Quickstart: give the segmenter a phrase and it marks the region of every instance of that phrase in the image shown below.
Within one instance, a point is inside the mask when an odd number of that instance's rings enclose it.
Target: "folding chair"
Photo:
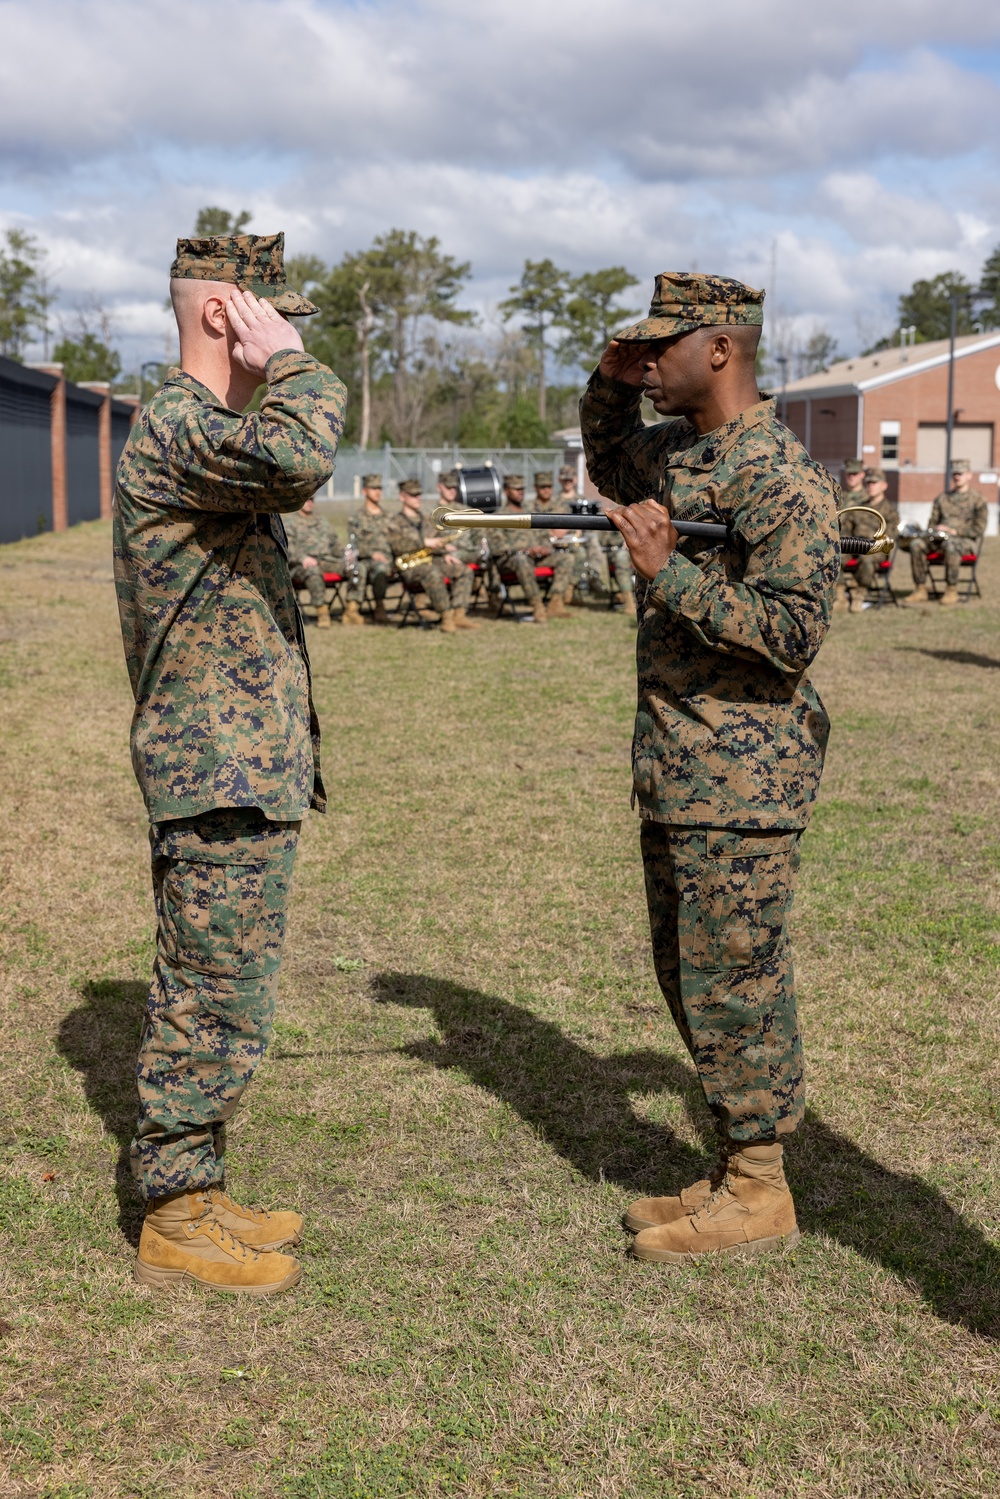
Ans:
[[[973,597],[982,598],[977,578],[977,567],[981,546],[980,542],[980,547],[963,555],[960,560],[958,589],[961,602],[967,602]],[[929,593],[935,598],[940,598],[940,584],[946,585],[946,558],[943,550],[927,553]],[[940,577],[936,577],[934,571],[935,565],[941,569]]]
[[[899,602],[891,585],[890,578],[895,555],[895,549],[888,556],[879,560],[874,581],[867,591],[868,597],[862,603],[868,602],[873,608],[880,608],[887,603],[899,608]],[[851,594],[862,592],[856,578],[860,558],[844,556],[841,562],[841,571],[845,582],[851,582]]]
[[[495,576],[498,583],[498,593],[500,600],[500,607],[496,617],[501,618],[508,607],[513,618],[518,619],[509,591],[512,586],[520,586],[520,581],[516,572],[509,570],[501,570],[493,563]],[[539,566],[534,569],[535,577],[541,591],[543,602],[547,602],[554,575],[554,569],[547,566]]]

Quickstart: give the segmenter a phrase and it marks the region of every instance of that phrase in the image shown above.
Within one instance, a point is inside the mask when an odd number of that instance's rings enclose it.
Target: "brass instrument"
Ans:
[[[424,565],[436,559],[440,554],[425,546],[412,552],[401,555],[395,559],[394,565],[397,572],[404,572]]]
[[[946,534],[936,529],[921,527],[914,523],[905,523],[899,525],[897,529],[897,544],[901,550],[909,552],[913,541],[918,540],[926,541],[930,549],[941,550],[945,544]]]

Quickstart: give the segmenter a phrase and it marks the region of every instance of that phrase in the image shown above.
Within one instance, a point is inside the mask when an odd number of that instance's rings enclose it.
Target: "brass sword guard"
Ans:
[[[867,555],[887,555],[893,550],[894,542],[887,532],[885,519],[878,510],[873,507],[865,506],[850,506],[838,511],[838,518],[848,513],[863,512],[876,516],[878,522],[878,526],[875,536],[869,539],[867,550]]]

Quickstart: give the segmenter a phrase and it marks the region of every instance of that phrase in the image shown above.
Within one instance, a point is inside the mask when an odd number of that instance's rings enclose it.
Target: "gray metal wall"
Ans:
[[[0,358],[0,542],[14,541],[52,527],[52,491],[50,397],[56,382],[53,377],[27,369],[11,360]]]
[[[115,477],[117,466],[129,434],[132,421],[132,407],[113,401],[111,413],[112,487],[114,487]]]
[[[68,523],[72,525],[84,521],[98,519],[100,515],[99,446],[99,417],[102,396],[67,383],[66,390],[66,447]]]

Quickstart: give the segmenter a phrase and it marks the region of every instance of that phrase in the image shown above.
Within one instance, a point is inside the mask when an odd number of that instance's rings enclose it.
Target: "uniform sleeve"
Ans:
[[[208,404],[197,406],[172,434],[168,457],[176,503],[200,510],[229,511],[293,511],[316,492],[332,475],[336,449],[343,431],[347,397],[345,387],[329,369],[305,353],[282,350],[269,359],[266,370],[268,388],[259,412],[238,415]]]
[[[770,481],[778,492],[770,498],[763,492],[733,531],[747,548],[742,581],[731,581],[715,570],[706,572],[675,550],[647,590],[645,606],[668,611],[702,643],[722,653],[748,659],[763,659],[779,672],[796,675],[808,667],[819,650],[829,625],[834,591],[840,567],[834,502],[808,486],[789,487],[780,474]]]
[[[928,525],[930,530],[942,523],[942,502],[940,494],[933,503]]]
[[[630,505],[659,495],[662,489],[664,427],[674,424],[660,424],[646,428],[640,416],[642,393],[638,388],[607,378],[595,369],[580,403],[581,429],[588,471],[600,494],[620,505]]]
[[[984,497],[980,495],[976,502],[973,517],[973,528],[972,535],[977,544],[981,543],[985,535],[988,522],[988,510],[987,503]]]

